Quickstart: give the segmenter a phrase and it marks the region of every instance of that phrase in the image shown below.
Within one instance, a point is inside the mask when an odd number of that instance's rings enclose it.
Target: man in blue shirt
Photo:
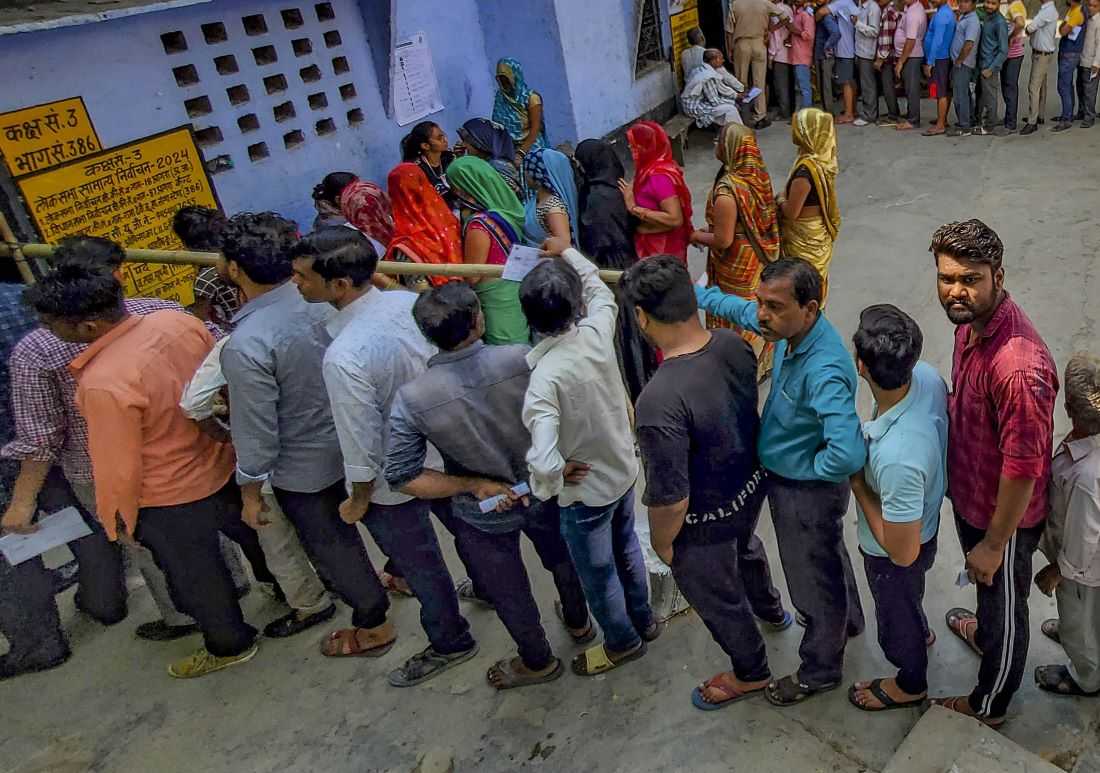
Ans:
[[[935,560],[940,511],[946,490],[947,388],[935,368],[919,360],[923,339],[918,323],[895,307],[883,304],[865,308],[853,340],[859,374],[867,381],[875,399],[874,419],[862,425],[868,445],[868,464],[851,478],[852,490],[857,504],[859,541],[869,585],[875,604],[879,643],[888,660],[899,669],[896,677],[854,683],[848,698],[857,708],[871,712],[921,704],[927,693],[927,647],[933,640],[922,605],[926,574]]]
[[[815,694],[839,686],[847,638],[863,631],[863,615],[849,557],[843,543],[843,520],[850,498],[849,477],[861,469],[867,456],[854,406],[858,379],[850,354],[835,329],[820,312],[823,280],[811,264],[800,258],[784,258],[768,265],[762,272],[755,303],[713,288],[696,290],[700,307],[776,343],[773,385],[764,407],[758,445],[758,458],[769,474],[769,502],[781,559],[793,603],[806,622],[806,629],[800,648],[801,666],[798,672],[770,684],[765,692],[769,701],[778,706],[794,705]]]
[[[937,9],[930,21],[925,36],[923,45],[925,54],[924,75],[930,79],[929,94],[937,103],[937,123],[923,133],[926,137],[945,134],[949,103],[951,60],[951,47],[954,37],[956,22],[955,15],[946,0],[931,0],[931,5]]]
[[[956,24],[950,48],[950,55],[952,62],[952,87],[954,98],[957,126],[947,132],[948,136],[970,136],[972,132],[972,113],[971,86],[977,61],[979,39],[981,32],[981,25],[975,10],[976,0],[959,0],[959,10],[960,16]]]
[[[817,69],[823,109],[831,115],[835,112],[834,77],[836,49],[840,39],[840,33],[836,19],[832,14],[828,13],[817,17],[814,45],[814,58]]]
[[[840,35],[836,50],[835,78],[842,86],[843,92],[844,112],[835,120],[838,124],[855,122],[855,20],[859,13],[859,6],[852,0],[834,0],[819,8],[816,15],[819,20],[831,14],[836,20]]]

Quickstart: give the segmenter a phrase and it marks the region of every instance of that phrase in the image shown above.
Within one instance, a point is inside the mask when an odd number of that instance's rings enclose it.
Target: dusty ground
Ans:
[[[399,690],[386,686],[384,673],[424,645],[414,600],[396,602],[392,613],[403,635],[397,647],[379,661],[324,662],[316,650],[319,634],[262,643],[260,655],[247,666],[194,682],[174,682],[163,671],[167,661],[188,654],[198,639],[159,645],[135,640],[132,628],[153,615],[152,603],[138,590],[129,620],[109,631],[73,614],[70,591],[62,600],[76,656],[61,669],[0,684],[0,769],[26,771],[348,771],[411,770],[427,751],[461,770],[504,771],[526,766],[558,771],[738,770],[769,773],[881,770],[919,715],[916,710],[869,717],[850,708],[842,689],[793,709],[777,710],[759,698],[709,715],[690,707],[689,689],[724,666],[721,654],[696,616],[677,618],[643,661],[593,681],[568,676],[549,686],[498,695],[484,683],[484,670],[512,646],[492,612],[467,609],[482,652],[474,661],[420,688]],[[1097,255],[1100,238],[1095,222],[1100,170],[1100,129],[1008,138],[929,139],[888,130],[843,128],[840,132],[842,231],[832,269],[830,317],[845,336],[854,329],[859,310],[871,302],[894,302],[917,318],[925,331],[925,358],[948,374],[952,331],[935,299],[928,243],[932,230],[945,221],[978,215],[998,230],[1006,246],[1007,285],[1042,332],[1061,368],[1074,348],[1100,349],[1096,339]],[[1059,660],[1060,650],[1038,634],[1038,621],[1053,614],[1053,601],[1034,595],[1030,667],[1004,733],[1020,744],[1068,769],[1097,770],[1096,745],[1100,703],[1047,697],[1032,686],[1030,668]],[[940,637],[931,657],[932,695],[969,690],[978,661],[946,632],[941,615],[952,606],[973,604],[973,591],[953,586],[961,560],[952,523],[945,519],[938,562],[931,575],[926,608]],[[849,644],[845,676],[854,679],[889,673],[870,620],[867,633]],[[707,137],[698,134],[687,164],[699,211],[716,166]],[[765,157],[779,186],[794,155],[786,128],[776,125],[761,136]],[[772,668],[779,675],[796,668],[799,629],[767,636]],[[549,577],[530,564],[552,641],[563,656],[573,651],[553,618]],[[244,601],[249,619],[262,624],[282,611],[255,592]],[[782,583],[769,520],[760,527]],[[853,513],[849,520],[849,546],[855,546]],[[859,407],[866,415],[869,397],[864,390]]]

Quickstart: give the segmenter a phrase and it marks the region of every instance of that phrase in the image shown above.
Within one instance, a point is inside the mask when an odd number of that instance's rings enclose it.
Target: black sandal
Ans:
[[[1084,690],[1073,678],[1068,668],[1061,665],[1038,666],[1034,673],[1036,684],[1040,689],[1054,694],[1066,696],[1095,697],[1100,694],[1100,690],[1089,692]]]
[[[555,613],[576,645],[582,645],[587,644],[594,640],[596,636],[596,628],[590,615],[588,619],[586,628],[580,633],[575,633],[565,622],[563,605],[559,599],[554,604]]]
[[[876,678],[867,684],[865,688],[860,688],[854,683],[850,688],[848,694],[849,702],[858,709],[871,713],[898,709],[918,707],[925,702],[924,697],[908,701],[898,701],[892,698],[882,687],[883,678]],[[862,704],[857,700],[856,695],[862,689],[868,690],[882,705],[877,707]]]
[[[1058,644],[1062,644],[1060,635],[1059,622],[1059,618],[1052,618],[1044,621],[1041,625],[1040,632]]]
[[[796,705],[817,694],[826,692],[836,689],[840,682],[827,684],[820,687],[811,687],[803,683],[799,682],[796,675],[789,675],[769,684],[765,689],[765,696],[769,702],[776,706],[785,707]]]
[[[407,687],[419,684],[430,679],[451,668],[472,658],[478,653],[479,648],[476,644],[468,650],[450,655],[438,653],[430,646],[408,659],[404,665],[389,674],[388,680],[391,685],[397,687]]]

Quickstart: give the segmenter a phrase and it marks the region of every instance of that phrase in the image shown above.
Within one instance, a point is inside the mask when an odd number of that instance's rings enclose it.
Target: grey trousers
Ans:
[[[823,110],[828,113],[835,114],[836,98],[834,92],[834,84],[835,58],[824,58],[816,61],[818,82]]]
[[[1078,82],[1083,84],[1082,107],[1084,125],[1091,125],[1095,122],[1097,110],[1097,96],[1100,85],[1100,75],[1095,78],[1091,78],[1091,68],[1080,67],[1078,77]]]
[[[858,108],[859,117],[868,122],[874,122],[878,120],[879,111],[878,74],[874,67],[874,60],[857,57],[856,61],[860,87],[860,98]]]
[[[993,71],[990,77],[986,78],[980,74],[980,83],[977,125],[986,128],[991,128],[998,124],[998,96],[1001,90],[1000,77],[1000,71]]]
[[[974,68],[963,65],[957,65],[952,68],[951,78],[957,125],[962,128],[971,128],[973,124],[971,93],[971,84]]]
[[[1100,690],[1100,588],[1087,586],[1065,578],[1059,585],[1056,591],[1059,620],[1059,636],[1070,662],[1069,669],[1073,678],[1083,690],[1090,692]]]
[[[902,70],[903,87],[907,98],[907,121],[915,127],[920,125],[921,68],[922,64],[921,60],[917,58],[910,58],[905,63]]]
[[[891,58],[884,63],[881,70],[877,72],[880,79],[881,88],[887,107],[887,116],[895,119],[900,118],[901,114],[899,104],[896,87],[897,81],[894,70],[894,59]]]

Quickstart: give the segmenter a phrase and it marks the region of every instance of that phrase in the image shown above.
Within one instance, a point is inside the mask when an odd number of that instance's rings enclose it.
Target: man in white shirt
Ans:
[[[1100,87],[1100,0],[1088,0],[1088,22],[1084,33],[1086,37],[1082,54],[1078,76],[1078,82],[1084,84],[1081,128],[1090,128],[1095,124],[1098,87]]]
[[[1038,124],[1045,119],[1048,72],[1056,50],[1056,34],[1058,29],[1059,13],[1053,0],[1046,0],[1034,18],[1026,24],[1025,31],[1030,37],[1032,52],[1031,72],[1028,85],[1030,102],[1027,122],[1020,132],[1021,136],[1037,132]]]
[[[532,445],[527,457],[532,493],[541,501],[559,497],[562,535],[573,559],[592,612],[604,633],[604,643],[573,659],[572,671],[584,676],[602,673],[645,655],[646,645],[660,634],[649,602],[647,573],[634,526],[634,486],[639,469],[628,411],[628,401],[616,358],[614,341],[618,311],[613,293],[600,281],[597,268],[563,239],[549,239],[543,248],[556,257],[540,262],[520,284],[520,301],[531,329],[544,337],[526,357],[532,373],[523,408],[523,421],[531,434]]]
[[[856,62],[860,84],[860,99],[858,109],[859,114],[853,125],[862,127],[877,122],[879,97],[878,88],[878,70],[874,67],[878,51],[878,39],[881,23],[882,9],[877,0],[863,0],[856,18],[855,27],[855,46]]]
[[[1072,422],[1072,430],[1055,452],[1052,464],[1049,517],[1040,547],[1050,563],[1035,576],[1036,585],[1047,595],[1056,592],[1059,618],[1045,621],[1040,628],[1044,634],[1062,644],[1070,661],[1070,666],[1056,665],[1039,666],[1035,672],[1035,681],[1041,689],[1061,695],[1100,696],[1100,358],[1079,353],[1070,358],[1065,370],[1066,411]]]

